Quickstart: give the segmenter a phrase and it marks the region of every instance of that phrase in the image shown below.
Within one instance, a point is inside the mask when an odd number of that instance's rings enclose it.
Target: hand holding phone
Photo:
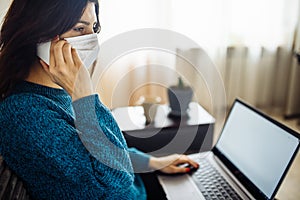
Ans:
[[[61,40],[58,38],[53,39],[50,44],[49,59],[47,64],[44,60],[40,60],[41,64],[50,77],[52,81],[59,85],[67,91],[72,97],[73,101],[86,96],[90,95],[94,92],[91,81],[89,73],[81,60],[76,50],[72,47],[70,43],[65,40]],[[46,57],[42,58],[46,60]]]

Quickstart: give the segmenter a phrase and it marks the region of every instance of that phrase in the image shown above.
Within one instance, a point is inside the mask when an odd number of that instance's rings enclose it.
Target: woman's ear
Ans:
[[[43,69],[47,72],[49,71],[49,65],[41,59],[39,59],[39,63],[42,65]]]

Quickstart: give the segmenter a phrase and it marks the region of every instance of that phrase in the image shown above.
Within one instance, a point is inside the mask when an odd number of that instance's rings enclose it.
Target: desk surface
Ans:
[[[280,200],[299,200],[300,198],[300,193],[299,189],[300,185],[300,154],[299,151],[291,167],[280,188],[276,196],[277,199]]]
[[[214,124],[215,120],[205,109],[195,102],[191,102],[189,105],[189,108],[187,112],[187,116],[183,116],[178,118],[171,118],[167,116],[170,114],[170,108],[166,105],[157,105],[155,109],[156,109],[156,113],[152,124],[149,125],[149,127],[159,128],[168,127],[178,126],[178,120],[183,119],[180,125],[186,125],[190,126],[204,124]],[[112,113],[119,125],[122,131],[138,130],[146,128],[146,124],[145,126],[146,119],[144,115],[144,111],[142,106],[133,106],[129,107],[121,107],[113,109]]]
[[[140,150],[154,155],[168,155],[172,153],[193,153],[201,151],[210,150],[213,143],[213,132],[215,119],[203,108],[197,102],[190,102],[187,114],[184,116],[170,116],[170,108],[166,105],[157,104],[155,108],[155,113],[151,124],[145,125],[146,120],[143,107],[139,106],[129,107],[122,107],[114,109],[112,112],[123,133],[129,147],[135,147]]]

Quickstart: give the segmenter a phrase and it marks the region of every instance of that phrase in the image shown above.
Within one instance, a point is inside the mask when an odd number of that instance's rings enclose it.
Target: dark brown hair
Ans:
[[[0,101],[4,100],[11,92],[16,84],[27,77],[31,66],[37,58],[36,55],[36,47],[38,43],[49,41],[56,36],[64,33],[71,29],[78,21],[82,15],[88,2],[91,2],[95,4],[95,10],[97,18],[97,25],[94,31],[99,32],[100,31],[99,14],[99,7],[98,0],[14,0],[11,5],[4,19],[0,34]]]

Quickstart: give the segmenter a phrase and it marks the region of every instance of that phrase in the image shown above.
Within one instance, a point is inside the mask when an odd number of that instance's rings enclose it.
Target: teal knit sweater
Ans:
[[[149,156],[135,149],[128,148],[121,132],[110,112],[99,100],[98,95],[92,95],[73,102],[70,97],[64,90],[51,88],[24,81],[17,85],[13,93],[0,103],[0,152],[11,169],[22,178],[32,197],[36,199],[140,199],[146,199],[145,188],[139,176],[133,172],[148,170]]]

